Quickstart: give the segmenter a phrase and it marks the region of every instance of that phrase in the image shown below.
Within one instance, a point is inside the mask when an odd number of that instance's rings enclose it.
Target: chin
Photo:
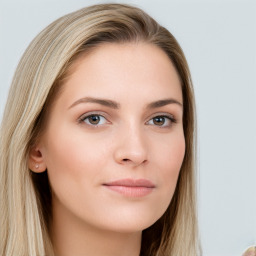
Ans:
[[[126,212],[125,214],[119,213],[118,216],[111,216],[107,217],[106,215],[104,218],[104,223],[101,223],[105,226],[104,229],[112,230],[113,232],[128,233],[140,232],[150,227],[151,226],[159,219],[163,216],[164,212],[158,213],[158,214],[150,212],[139,213],[138,211],[133,213],[128,213]]]

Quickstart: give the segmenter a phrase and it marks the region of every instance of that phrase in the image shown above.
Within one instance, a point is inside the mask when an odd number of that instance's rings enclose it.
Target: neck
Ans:
[[[82,220],[70,215],[70,213],[63,211],[55,210],[53,206],[53,216],[51,228],[51,235],[54,249],[57,256],[66,256],[75,255],[84,256],[88,255],[99,256],[139,256],[141,243],[141,232],[125,233],[101,229],[91,225],[86,224]]]

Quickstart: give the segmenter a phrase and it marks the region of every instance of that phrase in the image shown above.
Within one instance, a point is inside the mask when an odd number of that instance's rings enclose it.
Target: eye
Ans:
[[[104,125],[104,124],[108,123],[106,119],[106,118],[101,115],[97,114],[92,114],[88,116],[82,116],[79,120],[80,123],[82,123],[82,122],[87,124],[88,125],[96,126],[100,125]]]
[[[171,123],[175,123],[176,121],[173,116],[160,115],[162,116],[157,116],[148,121],[148,124],[151,125],[162,127],[169,127],[173,124]]]

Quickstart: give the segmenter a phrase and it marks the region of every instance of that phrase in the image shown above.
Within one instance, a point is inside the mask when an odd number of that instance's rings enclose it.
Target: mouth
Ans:
[[[111,182],[103,184],[104,187],[118,193],[128,197],[141,197],[145,196],[149,194],[155,189],[155,185],[150,181],[145,179],[121,179],[123,180],[118,180]]]

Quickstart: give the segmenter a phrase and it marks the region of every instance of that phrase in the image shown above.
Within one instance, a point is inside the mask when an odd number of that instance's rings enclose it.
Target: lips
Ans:
[[[132,197],[141,197],[145,196],[149,194],[155,189],[155,185],[150,181],[146,179],[121,179],[123,180],[118,180],[111,182],[103,184],[104,187],[125,196]]]

